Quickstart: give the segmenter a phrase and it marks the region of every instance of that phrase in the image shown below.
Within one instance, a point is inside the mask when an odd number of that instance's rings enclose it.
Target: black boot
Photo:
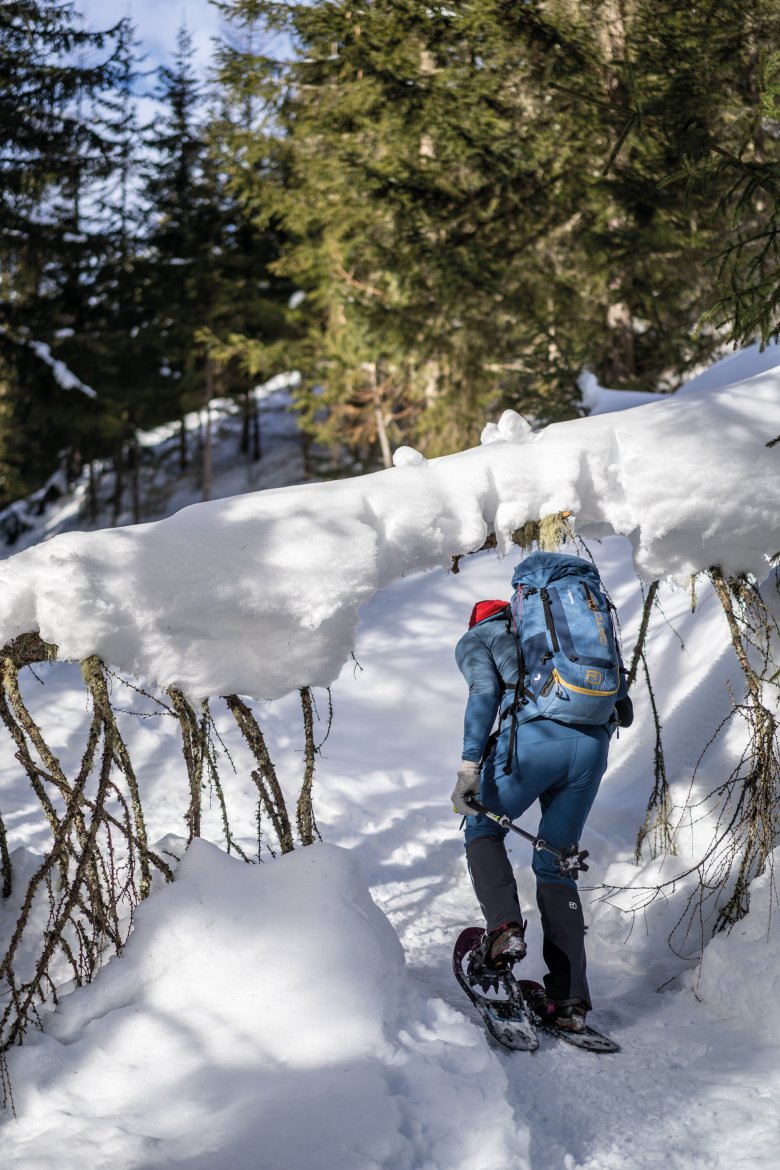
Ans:
[[[486,992],[493,986],[497,989],[499,975],[510,970],[514,964],[524,958],[527,950],[524,938],[524,924],[509,921],[484,934],[479,944],[471,951],[468,959],[467,974],[470,980],[479,984]]]
[[[563,1030],[581,1032],[586,1028],[585,1018],[588,1010],[588,1005],[580,999],[555,1000],[543,988],[539,987],[525,992],[526,1000],[533,1014],[544,1024],[548,1026],[553,1025]]]
[[[583,1000],[575,998],[555,1001],[555,1009],[554,1022],[558,1028],[574,1032],[581,1032],[585,1030],[588,1005]]]

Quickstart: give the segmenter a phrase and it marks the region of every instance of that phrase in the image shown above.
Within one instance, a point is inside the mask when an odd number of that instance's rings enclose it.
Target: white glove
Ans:
[[[457,782],[451,796],[454,812],[460,815],[474,815],[474,810],[466,804],[466,799],[479,796],[480,786],[480,766],[478,762],[463,760],[457,775]]]

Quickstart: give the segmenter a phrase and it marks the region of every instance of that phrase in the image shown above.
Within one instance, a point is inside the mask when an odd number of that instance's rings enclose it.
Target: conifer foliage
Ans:
[[[327,3],[221,0],[224,33],[211,76],[195,62],[187,31],[155,84],[145,76],[130,21],[100,34],[83,31],[73,5],[45,0],[9,0],[0,17],[0,505],[40,485],[60,461],[71,476],[91,468],[93,517],[101,497],[112,519],[144,517],[138,429],[202,411],[201,482],[208,495],[209,399],[232,395],[244,411],[242,457],[257,459],[263,451],[253,386],[284,369],[302,372],[297,405],[305,431],[355,466],[387,465],[402,442],[434,455],[476,442],[486,418],[509,406],[542,423],[579,412],[577,377],[588,365],[606,386],[669,391],[722,346],[778,336],[778,125],[780,0],[703,0],[687,10],[669,0],[331,0]],[[144,91],[159,103],[153,125],[141,126],[136,106]],[[197,462],[182,442],[181,467]]]
[[[280,266],[302,288],[300,363],[321,391],[301,398],[305,418],[325,441],[345,440],[366,456],[376,455],[383,438],[420,442],[431,455],[475,437],[486,413],[510,405],[546,421],[576,411],[576,376],[587,363],[608,386],[670,389],[726,340],[748,342],[780,327],[774,302],[776,136],[773,131],[777,62],[763,48],[777,42],[780,7],[775,0],[697,4],[691,9],[653,0],[468,0],[446,4],[399,0],[335,0],[327,4],[234,0],[221,6],[231,19],[255,30],[253,52],[224,55],[222,85],[258,97],[270,114],[260,133],[244,137],[235,179],[262,219],[277,214],[290,239]]]
[[[232,394],[242,405],[245,422],[241,454],[257,459],[262,451],[254,386],[259,373],[274,374],[280,366],[235,353],[234,333],[264,346],[285,332],[289,282],[267,271],[280,252],[275,234],[255,226],[226,184],[230,164],[219,130],[241,116],[210,87],[204,68],[196,68],[190,34],[182,27],[172,60],[156,71],[144,70],[134,26],[128,18],[104,33],[84,32],[72,4],[19,0],[0,7],[0,479],[0,506],[41,486],[58,466],[68,478],[89,472],[88,520],[143,519],[145,486],[153,482],[154,468],[144,472],[139,430],[203,411],[198,459],[193,458],[182,426],[181,468],[194,465],[205,496],[209,493],[209,399]],[[156,100],[156,117],[144,126],[137,111],[140,96]],[[19,534],[14,509],[0,523],[8,540]]]
[[[85,114],[85,106],[115,81],[114,47],[116,30],[103,34],[88,33],[75,27],[72,5],[31,0],[11,0],[0,7],[0,498],[7,497],[45,478],[63,441],[66,425],[62,388],[58,386],[46,358],[57,331],[78,324],[78,308],[67,302],[77,286],[89,242],[79,216],[86,185],[106,172],[107,144]],[[81,398],[74,413],[88,411],[89,403]]]

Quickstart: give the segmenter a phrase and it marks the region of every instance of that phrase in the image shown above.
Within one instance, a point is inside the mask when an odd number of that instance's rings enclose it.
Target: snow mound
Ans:
[[[525,418],[513,410],[504,410],[497,424],[490,422],[483,429],[481,436],[481,443],[485,445],[502,440],[509,442],[522,443],[532,432],[532,428]]]
[[[780,343],[771,340],[763,349],[758,342],[726,355],[718,361],[708,366],[700,373],[688,380],[676,393],[687,394],[694,391],[709,390],[735,384],[761,373],[770,372],[780,365]]]
[[[181,863],[175,881],[140,907],[136,927],[120,960],[112,960],[93,984],[68,994],[41,1034],[35,1034],[10,1060],[20,1118],[5,1129],[4,1167],[117,1170],[175,1165],[285,1170],[369,1170],[380,1167],[517,1168],[526,1166],[528,1135],[514,1126],[502,1067],[480,1032],[440,1000],[423,1000],[407,974],[398,937],[371,899],[356,862],[345,850],[318,844],[266,865],[249,866],[196,839]],[[455,1102],[468,1102],[469,1126],[456,1125]]]
[[[751,572],[764,579],[769,558],[780,546],[780,486],[776,452],[765,445],[780,433],[780,367],[733,386],[665,397],[630,410],[556,424],[536,434],[512,411],[501,417],[492,441],[465,452],[343,481],[278,489],[191,506],[160,522],[94,533],[66,533],[16,555],[0,565],[0,644],[31,630],[58,646],[60,658],[77,660],[93,653],[119,669],[166,686],[178,685],[195,698],[234,692],[272,700],[303,685],[329,686],[353,650],[360,608],[380,589],[407,572],[449,566],[453,554],[477,550],[494,530],[500,554],[512,549],[512,534],[523,522],[563,510],[571,513],[582,536],[626,535],[631,541],[636,569],[645,580],[662,577],[683,581],[716,563],[727,573]]]
[[[415,466],[420,466],[426,462],[425,458],[420,452],[413,448],[408,446],[401,446],[396,449],[393,454],[392,461],[394,467]]]
[[[778,919],[778,896],[774,874],[780,862],[780,848],[771,857],[772,864],[763,875],[752,882],[750,888],[750,912],[729,933],[716,935],[705,948],[699,969],[686,974],[685,981],[694,991],[697,997],[725,1019],[735,1021],[746,1031],[759,1033],[764,1040],[780,1041],[780,923]]]
[[[763,350],[758,342],[727,354],[687,380],[674,393],[684,396],[694,392],[717,389],[743,382],[757,375],[774,371],[780,364],[780,343],[771,341]],[[593,372],[585,369],[577,380],[583,405],[589,415],[596,415],[629,409],[641,404],[657,401],[662,391],[617,390],[601,386]]]
[[[578,379],[577,384],[581,394],[582,403],[590,416],[621,411],[659,400],[659,392],[631,390],[618,390],[606,388],[600,385],[592,372],[585,370]]]

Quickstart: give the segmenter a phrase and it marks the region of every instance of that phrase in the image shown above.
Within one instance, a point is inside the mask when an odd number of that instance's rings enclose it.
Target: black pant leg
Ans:
[[[509,921],[523,923],[514,874],[503,841],[497,838],[481,837],[470,842],[466,849],[467,861],[472,882],[485,919],[488,932]]]
[[[559,882],[555,883],[539,883],[537,887],[537,902],[540,910],[544,937],[543,954],[549,973],[544,977],[547,992],[555,999],[577,998],[583,1000],[590,1008],[591,1004],[586,974],[586,961],[584,941],[585,932],[584,917],[578,891],[571,886]]]

